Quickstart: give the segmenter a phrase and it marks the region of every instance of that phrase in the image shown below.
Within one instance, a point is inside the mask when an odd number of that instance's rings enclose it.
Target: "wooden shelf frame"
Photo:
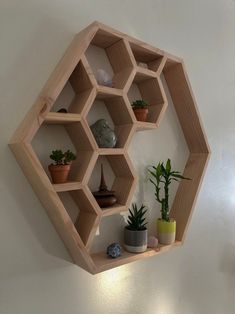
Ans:
[[[183,244],[192,215],[197,195],[204,175],[210,152],[186,70],[182,59],[111,28],[99,22],[94,22],[75,36],[75,37],[30,110],[11,138],[9,145],[24,173],[28,179],[75,263],[86,270],[93,274],[138,260],[165,252]],[[105,251],[95,254],[91,254],[90,250],[98,226],[102,217],[119,213],[126,210],[132,198],[137,180],[136,175],[127,152],[130,141],[135,131],[156,129],[164,115],[167,105],[167,100],[161,79],[163,75],[168,88],[189,150],[189,156],[183,174],[193,180],[180,182],[171,210],[171,216],[177,220],[177,229],[176,242],[170,246],[159,246],[156,250],[149,249],[145,252],[140,254],[133,254],[123,251],[121,257],[116,259],[107,258]],[[58,185],[52,184],[33,149],[31,142],[42,124],[60,124],[64,126],[79,154],[79,158],[73,165],[73,181]],[[89,179],[99,156],[106,156],[116,173],[116,184],[113,188],[121,191],[120,178],[129,178],[129,187],[128,192],[121,203],[105,210],[100,209],[88,186]],[[109,149],[98,148],[87,122],[86,118],[95,98],[105,101],[115,125],[131,125],[119,148]],[[107,87],[98,85],[93,72],[86,57],[86,51],[91,44],[104,49],[113,68],[115,88]],[[134,81],[138,84],[144,97],[152,104],[151,121],[141,122],[136,120],[128,99],[128,91]],[[57,113],[52,111],[55,102],[63,90],[68,81],[72,86],[75,96],[68,108],[68,114]],[[80,211],[77,221],[72,221],[59,196],[62,193],[68,193],[72,196]],[[114,109],[116,101],[119,105],[119,110]],[[146,68],[140,66],[139,62],[146,64]]]

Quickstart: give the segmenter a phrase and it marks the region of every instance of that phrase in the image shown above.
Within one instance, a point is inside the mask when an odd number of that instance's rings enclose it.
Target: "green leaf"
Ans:
[[[181,175],[177,174],[172,174],[171,176],[175,178],[183,179],[188,180],[192,180],[189,178],[187,178]]]
[[[166,163],[166,172],[169,174],[171,170],[171,162],[169,158]]]
[[[146,207],[142,204],[140,208],[137,207],[137,204],[132,204],[132,209],[129,209],[129,215],[127,221],[127,222],[132,230],[142,230],[146,224],[144,215],[145,215],[147,211]]]

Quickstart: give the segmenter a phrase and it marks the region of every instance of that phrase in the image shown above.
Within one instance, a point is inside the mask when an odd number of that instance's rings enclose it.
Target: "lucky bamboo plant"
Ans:
[[[164,166],[164,162],[159,162],[157,166],[151,166],[148,170],[148,171],[150,175],[149,181],[154,185],[155,189],[155,193],[156,201],[160,203],[161,205],[161,219],[169,222],[170,220],[169,211],[170,213],[169,204],[169,189],[170,185],[172,182],[172,180],[176,181],[185,180],[190,180],[190,178],[187,178],[181,175],[179,171],[172,171],[171,165],[171,161],[169,158]],[[161,198],[160,194],[162,186],[164,190],[163,195],[165,195]]]

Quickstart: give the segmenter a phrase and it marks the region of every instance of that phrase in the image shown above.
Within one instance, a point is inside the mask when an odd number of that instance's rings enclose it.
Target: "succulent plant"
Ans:
[[[141,109],[146,108],[150,105],[148,103],[143,100],[136,100],[132,102],[132,108],[135,109],[135,108],[138,109],[136,108]]]
[[[50,160],[51,158],[55,163],[57,165],[66,165],[70,163],[72,161],[76,159],[76,155],[69,150],[63,153],[62,150],[54,150],[50,156]]]
[[[127,228],[130,230],[136,230],[134,231],[145,230],[146,228],[146,226],[147,222],[145,222],[146,218],[144,216],[147,211],[146,207],[142,204],[140,208],[138,210],[137,204],[135,203],[133,204],[132,205],[132,209],[129,208],[129,212],[128,221],[127,219],[128,224]]]

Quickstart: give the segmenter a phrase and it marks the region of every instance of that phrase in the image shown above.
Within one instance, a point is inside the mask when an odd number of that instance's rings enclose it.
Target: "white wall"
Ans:
[[[177,0],[116,1],[110,0],[90,1],[0,0],[0,93],[1,97],[0,134],[0,201],[0,314],[37,314],[41,313],[60,314],[120,314],[233,314],[235,304],[235,231],[234,227],[235,209],[235,181],[233,173],[235,168],[235,102],[235,3],[230,0]],[[184,58],[213,154],[208,169],[197,203],[186,241],[183,247],[174,251],[94,276],[73,265],[63,245],[7,146],[8,140],[34,101],[74,34],[94,20],[98,20]],[[139,134],[134,138],[130,151],[141,177],[145,165],[160,158],[172,157],[177,167],[181,168],[185,152],[184,144],[180,144],[180,129],[174,121],[174,113],[170,106],[159,131]],[[154,207],[154,202],[148,199],[152,188],[145,184],[136,192],[136,199],[142,194],[150,207]],[[173,144],[167,151],[160,133],[165,131],[168,135],[167,139]],[[135,149],[136,142],[149,152],[145,155]]]

